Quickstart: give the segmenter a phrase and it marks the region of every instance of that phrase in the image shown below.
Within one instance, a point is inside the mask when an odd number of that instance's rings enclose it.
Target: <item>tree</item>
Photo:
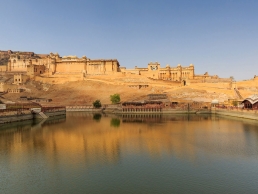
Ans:
[[[112,94],[114,95],[110,95],[110,99],[113,105],[114,104],[121,102],[120,101],[120,95],[118,94]]]
[[[100,108],[102,106],[100,100],[97,100],[93,102],[94,109],[95,108]]]

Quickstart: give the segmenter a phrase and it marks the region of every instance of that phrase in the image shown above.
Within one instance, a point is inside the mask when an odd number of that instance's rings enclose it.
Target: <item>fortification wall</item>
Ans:
[[[75,72],[80,73],[85,69],[85,62],[68,61],[64,62],[56,63],[56,72],[65,73]]]
[[[0,65],[0,72],[3,72],[7,71],[7,65]]]
[[[199,83],[203,82],[207,83],[228,82],[232,81],[229,79],[222,79],[217,76],[210,76],[207,72],[202,75],[195,75],[194,70],[194,65],[190,64],[189,66],[183,67],[179,64],[175,67],[171,67],[167,64],[166,67],[161,68],[158,62],[153,63],[149,63],[147,68],[140,68],[136,67],[133,69],[119,68],[119,62],[115,59],[100,59],[92,60],[84,56],[81,59],[76,56],[68,56],[60,57],[58,53],[55,54],[51,53],[49,55],[41,54],[36,54],[33,52],[28,52],[12,51],[0,51],[0,56],[5,57],[5,61],[0,60],[0,65],[5,63],[5,64],[9,63],[7,67],[0,67],[0,71],[17,72],[27,72],[27,65],[45,65],[49,72],[54,74],[57,73],[69,74],[70,73],[81,73],[83,72],[89,75],[94,75],[113,74],[121,71],[123,75],[132,74],[139,75],[146,78],[151,78],[156,80],[161,79],[175,81],[181,81],[193,83]]]
[[[111,61],[106,61],[105,64],[105,70],[106,72],[110,72],[117,71],[116,68],[117,70],[117,64],[116,66],[115,62]]]
[[[27,70],[27,66],[31,63],[35,65],[43,65],[47,66],[49,64],[49,60],[48,58],[38,59],[21,59],[13,58],[9,60],[8,65],[8,71],[13,71],[18,72],[16,71],[22,72],[26,72]]]

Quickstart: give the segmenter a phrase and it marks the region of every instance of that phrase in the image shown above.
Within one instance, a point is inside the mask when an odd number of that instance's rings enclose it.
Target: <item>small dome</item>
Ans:
[[[166,67],[170,67],[169,63],[168,65],[167,63]]]
[[[195,65],[191,64],[188,66],[192,67]]]
[[[177,67],[181,67],[181,64],[178,64]]]

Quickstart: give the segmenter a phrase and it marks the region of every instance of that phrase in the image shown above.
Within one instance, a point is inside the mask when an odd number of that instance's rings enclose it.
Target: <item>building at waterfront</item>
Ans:
[[[247,108],[258,109],[258,96],[257,94],[253,94],[255,95],[252,95],[242,101],[242,102],[244,106],[244,108]]]

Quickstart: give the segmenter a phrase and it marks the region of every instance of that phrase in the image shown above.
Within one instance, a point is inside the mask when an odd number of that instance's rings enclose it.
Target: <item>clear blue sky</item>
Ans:
[[[211,75],[216,74],[222,77],[234,76],[237,80],[249,79],[258,74],[258,0],[252,0],[162,0],[44,0],[40,1],[32,0],[0,0],[0,38],[0,50],[9,50],[32,51],[40,53],[58,52],[61,56],[68,55],[86,56],[92,59],[99,58],[118,59],[121,65],[128,68],[139,67],[146,67],[148,63],[158,61],[163,68],[167,63],[174,67],[179,63],[183,66],[187,66],[192,62],[195,66],[195,71],[198,75],[208,71]]]

